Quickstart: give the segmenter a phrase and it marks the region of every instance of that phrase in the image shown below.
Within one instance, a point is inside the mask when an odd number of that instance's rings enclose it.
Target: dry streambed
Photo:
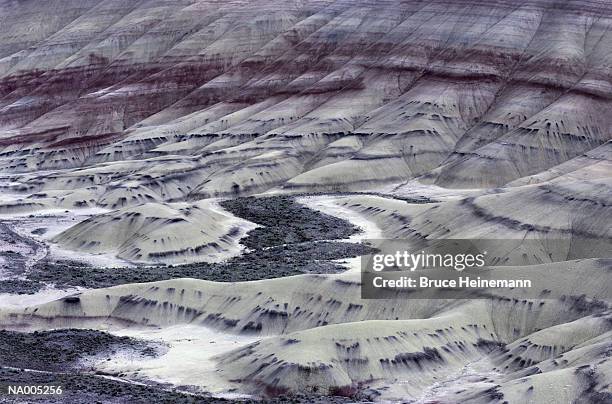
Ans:
[[[204,262],[180,265],[136,266],[125,268],[102,267],[76,261],[48,258],[38,261],[26,272],[25,277],[3,281],[0,291],[4,293],[35,293],[50,283],[60,288],[82,287],[87,288],[98,288],[130,283],[148,282],[178,278],[190,278],[229,282],[276,278],[306,273],[338,273],[347,269],[339,260],[360,256],[373,250],[360,243],[337,242],[360,232],[359,228],[349,222],[300,205],[290,196],[274,196],[263,198],[238,198],[224,202],[220,205],[235,215],[260,225],[239,242],[249,249],[243,254],[221,262]],[[28,240],[21,236],[19,242],[24,243]]]

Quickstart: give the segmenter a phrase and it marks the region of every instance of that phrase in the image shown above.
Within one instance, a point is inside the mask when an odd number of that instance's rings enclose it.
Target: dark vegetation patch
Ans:
[[[45,261],[34,266],[28,276],[28,281],[34,284],[54,283],[58,287],[79,286],[89,288],[97,288],[114,286],[119,284],[149,282],[179,278],[191,278],[225,282],[233,282],[266,279],[309,273],[338,273],[346,270],[341,264],[332,260],[369,254],[373,250],[365,245],[352,243],[332,242],[318,242],[283,246],[262,250],[253,251],[221,263],[199,263],[171,266],[138,267],[128,268],[103,268],[89,266],[81,263],[68,261]],[[36,290],[28,284],[20,293],[34,293]],[[19,293],[18,289],[13,289],[11,293]]]
[[[33,230],[32,229],[31,233],[37,235],[42,235],[46,233],[47,231],[47,229],[45,228],[37,228]]]
[[[47,331],[39,331],[28,333],[14,331],[0,330],[0,366],[32,369],[43,371],[59,371],[71,369],[78,367],[80,360],[99,355],[111,355],[119,351],[129,351],[135,354],[146,356],[156,356],[160,346],[128,337],[122,337],[95,330],[69,329]]]
[[[251,249],[259,249],[286,244],[302,243],[320,240],[329,240],[344,239],[358,232],[359,228],[342,219],[327,215],[298,204],[293,197],[285,196],[275,196],[263,198],[247,197],[233,199],[221,202],[222,207],[235,215],[263,226],[250,231],[248,235],[240,243]]]
[[[0,293],[23,294],[32,294],[37,292],[43,288],[44,284],[32,279],[2,279],[0,282]]]
[[[0,368],[0,402],[4,398],[9,384],[61,386],[64,393],[60,396],[16,396],[13,402],[23,402],[46,403],[78,404],[89,403],[172,404],[185,404],[194,403],[217,404],[235,403],[252,404],[258,403],[265,404],[335,404],[354,403],[355,399],[338,396],[323,396],[304,394],[277,397],[272,399],[259,400],[255,399],[233,400],[212,397],[202,394],[187,393],[176,389],[166,389],[160,385],[149,385],[133,384],[105,378],[99,375],[73,372],[68,373],[42,373]]]

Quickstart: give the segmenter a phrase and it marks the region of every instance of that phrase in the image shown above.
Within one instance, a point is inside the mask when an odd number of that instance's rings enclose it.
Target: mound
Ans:
[[[166,263],[204,261],[216,261],[236,254],[239,250],[238,241],[253,225],[224,212],[211,201],[203,201],[194,204],[182,203],[167,204],[149,203],[121,209],[94,216],[74,226],[54,237],[53,241],[65,248],[88,253],[98,253],[112,254],[127,261],[138,262],[157,262]]]

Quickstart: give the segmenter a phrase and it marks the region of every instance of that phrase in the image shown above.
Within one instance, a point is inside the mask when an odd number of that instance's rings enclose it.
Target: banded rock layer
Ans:
[[[254,193],[276,188],[305,191],[329,191],[371,188],[420,176],[441,186],[462,188],[499,186],[544,172],[594,150],[610,139],[612,122],[609,113],[612,90],[612,6],[606,1],[577,1],[530,0],[518,4],[508,1],[360,1],[230,2],[187,0],[126,2],[55,0],[0,2],[0,168],[4,174],[46,172],[41,186],[39,175],[23,176],[32,188],[73,189],[74,184],[106,186],[118,181],[130,181],[154,191],[161,200]]]

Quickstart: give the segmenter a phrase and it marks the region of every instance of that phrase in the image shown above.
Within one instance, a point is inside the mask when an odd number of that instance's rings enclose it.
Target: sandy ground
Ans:
[[[17,295],[19,294],[1,293],[0,296],[0,307],[13,309],[47,303],[79,292],[85,290],[84,288],[73,288],[62,290],[49,286],[49,287],[41,290],[33,294],[25,294]]]
[[[215,356],[219,355],[244,346],[261,339],[261,337],[241,336],[223,333],[201,326],[185,324],[162,328],[128,329],[109,330],[110,333],[120,336],[127,336],[147,340],[161,342],[168,345],[168,351],[163,355],[156,358],[148,358],[128,356],[121,353],[111,358],[110,362],[105,360],[93,365],[96,369],[113,374],[119,374],[131,380],[150,380],[162,383],[170,383],[174,385],[193,386],[200,390],[210,392],[216,397],[235,398],[246,396],[233,393],[233,386],[217,374]]]
[[[123,267],[132,265],[127,261],[119,259],[109,254],[91,254],[64,249],[48,241],[53,237],[76,224],[83,221],[96,214],[108,212],[108,209],[96,208],[86,208],[82,209],[48,209],[32,212],[5,214],[0,214],[0,221],[10,226],[12,230],[24,237],[29,238],[47,247],[42,249],[29,259],[30,266],[49,255],[54,258],[73,260],[99,266],[112,267]],[[44,233],[40,234],[32,233],[38,229],[44,229]]]
[[[387,185],[376,189],[376,191],[385,194],[393,195],[399,197],[416,198],[429,198],[433,200],[440,201],[457,200],[469,196],[481,194],[485,191],[482,189],[458,189],[446,188],[431,184],[424,184],[415,179],[404,183]]]

